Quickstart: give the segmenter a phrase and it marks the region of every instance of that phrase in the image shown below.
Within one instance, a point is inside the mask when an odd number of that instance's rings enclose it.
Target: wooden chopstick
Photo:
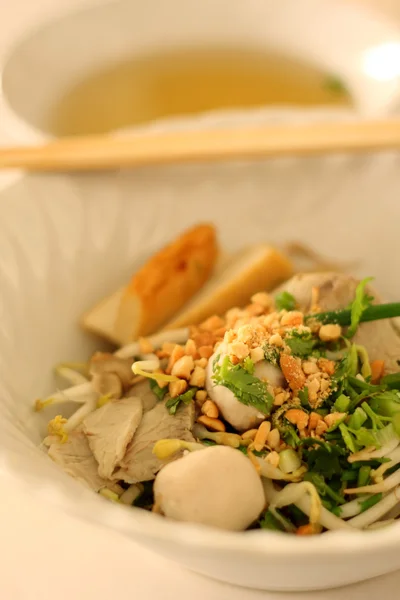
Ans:
[[[382,121],[364,121],[317,123],[294,125],[271,125],[254,128],[158,133],[136,133],[129,137],[97,136],[82,138],[67,138],[56,140],[41,146],[6,148],[0,149],[0,169],[22,169],[32,171],[50,171],[101,170],[133,167],[137,166],[195,162],[211,162],[238,159],[254,159],[266,157],[301,156],[335,153],[354,153],[400,149],[400,118]]]

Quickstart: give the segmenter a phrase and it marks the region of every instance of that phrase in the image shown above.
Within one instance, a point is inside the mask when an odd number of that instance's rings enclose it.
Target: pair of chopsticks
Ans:
[[[197,162],[213,162],[239,159],[258,159],[267,157],[304,156],[337,153],[358,153],[400,149],[400,118],[388,120],[317,123],[310,123],[299,125],[270,125],[253,128],[157,133],[136,133],[130,137],[97,136],[59,139],[43,145],[0,149],[0,169],[21,169],[31,171],[86,171],[128,168],[139,166]]]

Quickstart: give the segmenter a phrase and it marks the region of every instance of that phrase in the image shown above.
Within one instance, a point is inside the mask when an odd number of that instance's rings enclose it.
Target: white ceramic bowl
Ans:
[[[343,80],[354,98],[356,110],[364,114],[378,115],[392,112],[400,108],[400,31],[394,24],[371,11],[342,0],[211,0],[120,0],[105,4],[98,4],[37,27],[18,41],[10,51],[4,65],[2,81],[3,95],[0,111],[2,115],[2,127],[7,129],[11,139],[38,140],[44,137],[49,113],[55,102],[76,82],[102,66],[129,56],[178,45],[212,45],[242,46],[292,55],[338,76]]]
[[[11,490],[20,486],[28,499],[57,505],[64,511],[105,528],[117,531],[201,574],[243,586],[275,590],[299,590],[329,588],[369,578],[400,567],[400,525],[366,533],[335,532],[304,539],[262,531],[231,533],[169,521],[139,509],[116,506],[84,488],[60,470],[37,448],[48,416],[33,414],[32,401],[53,389],[52,366],[61,360],[85,358],[100,345],[80,331],[76,323],[81,313],[104,294],[110,292],[128,277],[135,265],[182,229],[203,219],[212,219],[219,228],[222,244],[231,250],[248,242],[267,240],[281,244],[291,239],[300,240],[339,260],[360,260],[357,275],[376,274],[376,285],[389,300],[400,297],[398,228],[400,209],[397,199],[400,182],[399,156],[383,155],[374,159],[370,157],[270,161],[260,163],[145,169],[129,172],[98,175],[26,176],[0,194],[0,472]]]

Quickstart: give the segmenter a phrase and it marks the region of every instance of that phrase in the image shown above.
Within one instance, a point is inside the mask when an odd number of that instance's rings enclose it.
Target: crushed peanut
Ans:
[[[192,357],[185,355],[178,359],[174,364],[170,373],[174,376],[188,380],[190,379],[192,372],[194,368],[194,362]],[[198,368],[200,367],[195,367]]]
[[[327,415],[324,418],[325,423],[327,424],[328,428],[332,427],[334,424],[342,419],[346,416],[346,413],[335,412]]]
[[[273,306],[274,302],[273,298],[268,293],[264,292],[260,292],[255,294],[251,297],[251,302],[255,304],[258,304],[265,308],[270,308]]]
[[[172,399],[184,393],[187,390],[188,386],[187,382],[184,380],[180,380],[169,383],[169,393]]]
[[[216,418],[212,418],[205,415],[202,415],[198,417],[197,422],[202,424],[207,428],[214,431],[225,432],[226,430],[225,424],[220,420]]]
[[[322,325],[319,331],[319,336],[322,342],[332,342],[336,341],[340,338],[342,334],[342,330],[340,325],[334,324],[330,324],[326,325]]]
[[[242,437],[243,440],[254,440],[258,430],[256,429],[252,429],[243,433],[241,437]]]
[[[191,386],[203,388],[205,385],[206,375],[206,371],[202,368],[203,367],[195,366],[190,378],[189,382]]]
[[[254,442],[253,446],[256,451],[261,451],[264,447],[267,441],[268,436],[271,430],[271,423],[268,421],[263,421],[260,425],[254,438]]]
[[[276,468],[279,466],[280,456],[279,458],[279,453],[275,451],[272,451],[268,453],[269,454],[265,457],[265,461],[272,465],[272,466]]]
[[[138,341],[141,355],[142,354],[150,354],[154,353],[154,348],[150,341],[146,338],[141,337]]]
[[[209,359],[212,355],[214,351],[212,346],[211,345],[207,346],[206,345],[204,346],[199,347],[198,351],[201,358],[204,358]]]
[[[250,350],[250,356],[251,360],[255,363],[257,363],[263,360],[264,360],[265,356],[264,355],[264,351],[261,347],[257,347]]]
[[[167,374],[171,374],[172,369],[176,362],[181,358],[185,356],[185,352],[183,347],[179,345],[175,345],[171,353],[166,371]]]
[[[204,402],[204,403],[201,408],[202,413],[208,417],[216,419],[218,419],[219,415],[219,411],[217,406],[212,400],[208,399]]]
[[[207,367],[208,362],[207,358],[203,357],[203,358],[198,359],[194,361],[194,365],[200,367],[204,369]]]
[[[207,392],[204,390],[198,390],[195,395],[195,400],[197,405],[201,407],[207,399]]]
[[[283,347],[284,343],[282,338],[280,334],[278,333],[271,335],[271,337],[269,339],[269,344],[273,346],[279,347]]]
[[[274,427],[269,433],[267,439],[267,444],[271,449],[275,449],[279,447],[280,441],[280,434],[278,429]]]
[[[308,375],[312,374],[317,373],[319,372],[319,368],[316,362],[311,360],[307,360],[302,363],[302,367],[305,374]]]
[[[197,347],[195,343],[192,339],[189,338],[186,343],[185,346],[185,354],[189,356],[192,356],[193,359],[196,359],[198,354]]]
[[[293,408],[288,410],[285,414],[285,418],[291,423],[297,426],[300,431],[305,430],[308,424],[309,418],[308,414],[304,412],[304,411],[300,409]]]

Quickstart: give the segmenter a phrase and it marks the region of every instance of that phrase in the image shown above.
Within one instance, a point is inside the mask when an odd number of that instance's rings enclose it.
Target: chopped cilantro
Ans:
[[[310,407],[309,400],[308,387],[305,387],[301,390],[299,390],[298,395],[302,407],[309,409]]]
[[[179,405],[182,401],[185,404],[190,404],[198,388],[193,387],[188,390],[184,393],[176,397],[168,399],[165,405],[169,410],[170,415],[175,415]]]
[[[150,379],[149,382],[150,387],[153,392],[157,397],[159,400],[163,400],[167,392],[168,388],[167,386],[163,388],[162,389],[154,379]]]
[[[253,361],[249,356],[245,358],[243,362],[243,367],[246,371],[252,375],[254,374],[255,366]]]
[[[374,297],[369,296],[365,291],[366,286],[373,278],[366,278],[358,284],[356,289],[355,298],[350,307],[351,313],[351,323],[346,335],[346,337],[350,338],[354,336],[356,332],[360,322],[363,313],[367,308],[371,306]]]
[[[316,488],[318,492],[321,496],[328,496],[336,505],[345,504],[345,499],[343,495],[338,493],[330,486],[325,482],[324,476],[319,473],[309,472],[304,475],[304,480],[313,483]]]
[[[301,358],[305,358],[311,355],[313,351],[319,342],[316,338],[314,338],[310,332],[296,332],[296,330],[293,330],[290,335],[285,338],[285,342],[290,348],[293,355]]]
[[[285,426],[283,433],[281,430],[281,435],[283,436],[285,443],[286,443],[290,446],[295,448],[296,447],[300,444],[301,440],[297,434],[295,429],[292,425],[288,424],[286,428]]]
[[[254,407],[262,413],[267,415],[270,413],[274,400],[273,396],[268,391],[267,384],[250,373],[240,365],[233,365],[228,356],[223,359],[222,364],[214,364],[214,372],[213,379],[216,384],[226,387],[232,391],[237,399],[243,404]]]
[[[275,298],[275,305],[278,310],[284,310],[291,311],[295,309],[296,305],[296,301],[293,295],[286,291],[279,293]]]
[[[278,349],[274,347],[267,344],[263,347],[264,352],[264,356],[266,361],[275,366],[277,366],[279,362],[280,357],[280,353]]]
[[[309,471],[317,472],[329,480],[335,475],[340,476],[342,471],[341,459],[346,456],[346,452],[342,447],[337,444],[329,443],[314,439],[315,438],[306,438],[302,440],[302,445],[318,445],[314,448],[303,448],[303,459],[307,462]]]

